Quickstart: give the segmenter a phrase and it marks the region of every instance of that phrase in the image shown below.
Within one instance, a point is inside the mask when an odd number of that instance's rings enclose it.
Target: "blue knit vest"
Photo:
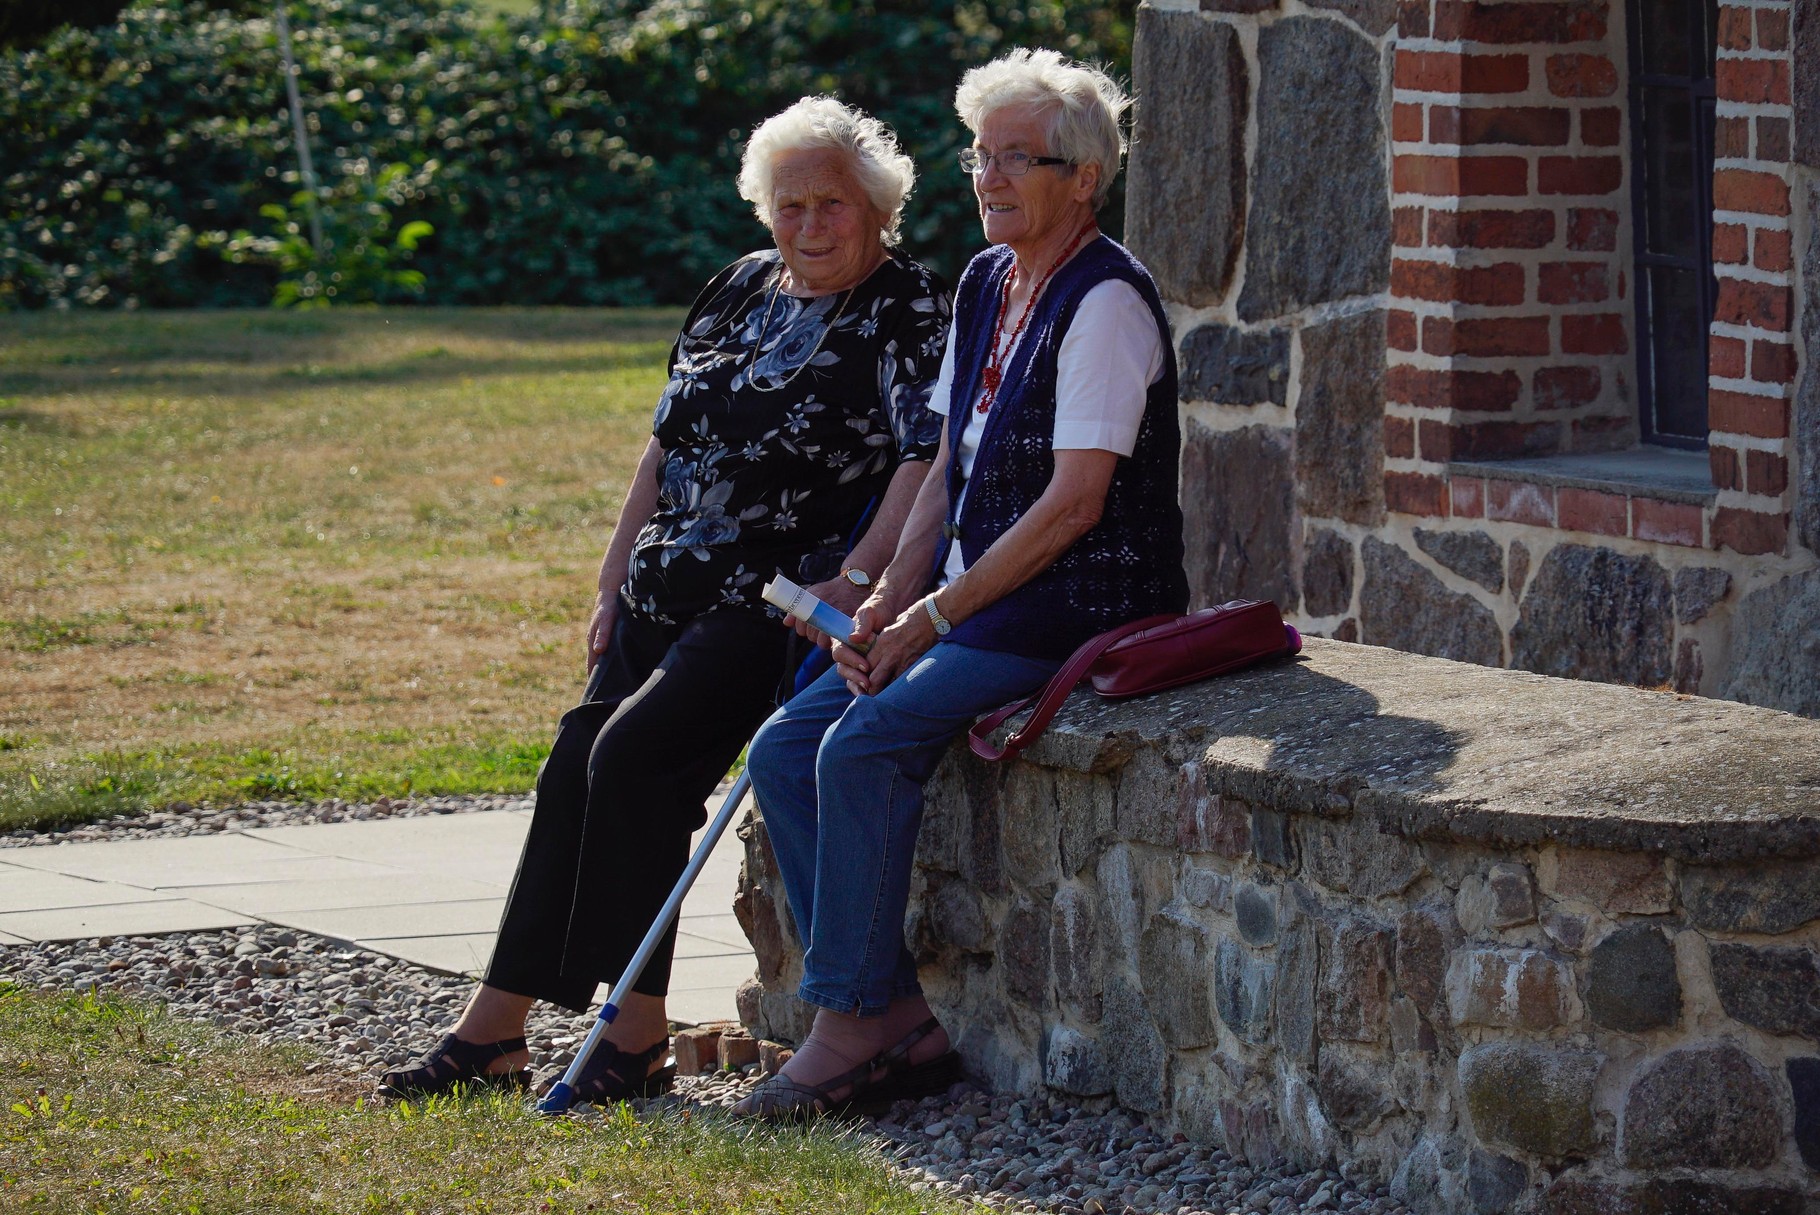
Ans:
[[[1100,521],[1035,578],[955,627],[948,639],[986,649],[1039,658],[1063,659],[1094,634],[1146,615],[1184,612],[1188,601],[1178,492],[1179,436],[1176,371],[1169,329],[1155,284],[1142,264],[1118,243],[1103,237],[1088,245],[1054,276],[1039,299],[986,419],[958,521],[954,510],[963,485],[958,456],[960,437],[979,390],[1003,287],[1015,259],[1007,246],[994,246],[974,258],[963,275],[956,298],[954,326],[955,367],[949,420],[948,514],[935,565],[938,577],[955,531],[968,567],[1032,507],[1052,479],[1058,351],[1082,298],[1099,283],[1119,278],[1133,285],[1153,313],[1164,351],[1164,373],[1149,389],[1134,452],[1116,465]]]

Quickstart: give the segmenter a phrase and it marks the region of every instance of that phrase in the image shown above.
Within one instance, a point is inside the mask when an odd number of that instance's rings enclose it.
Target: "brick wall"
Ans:
[[[1418,515],[1447,515],[1446,462],[1624,447],[1635,440],[1633,348],[1621,15],[1604,3],[1434,3],[1406,4],[1395,50],[1392,111],[1394,240],[1388,388],[1386,494],[1391,509]]]

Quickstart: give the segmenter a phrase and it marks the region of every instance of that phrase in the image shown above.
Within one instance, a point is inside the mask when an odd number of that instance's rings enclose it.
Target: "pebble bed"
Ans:
[[[1352,1215],[1409,1215],[1381,1183],[1335,1170],[1299,1172],[1282,1165],[1257,1170],[1213,1147],[1158,1132],[1135,1115],[1105,1104],[992,1094],[962,1083],[940,1097],[899,1103],[879,1119],[857,1123],[854,1131],[878,1146],[917,1190],[964,1196],[995,1210],[1075,1215],[1279,1215],[1335,1211]],[[0,947],[0,981],[58,990],[94,990],[164,1000],[174,1013],[267,1041],[305,1042],[323,1053],[306,1071],[367,1078],[419,1055],[454,1021],[471,982],[289,929],[261,928]],[[588,1027],[588,1020],[539,1005],[527,1032],[534,1070],[545,1071],[565,1064]],[[759,1078],[757,1065],[743,1071],[682,1078],[672,1094],[637,1104],[652,1110],[676,1106],[724,1107],[739,1099]]]
[[[373,802],[347,802],[336,799],[313,803],[279,802],[250,802],[227,808],[176,806],[140,815],[124,815],[55,831],[16,831],[0,834],[0,849],[34,846],[133,839],[176,838],[272,827],[453,814],[489,810],[530,810],[533,799],[527,794],[453,795],[406,799],[379,799]]]

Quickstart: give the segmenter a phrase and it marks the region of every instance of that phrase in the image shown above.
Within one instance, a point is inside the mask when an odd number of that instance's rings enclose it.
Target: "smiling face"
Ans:
[[[1059,253],[1094,213],[1091,203],[1099,172],[1097,166],[1030,166],[1026,175],[1014,177],[1003,174],[995,161],[985,171],[974,176],[973,183],[987,242],[1010,245],[1021,261],[1035,261],[1045,253]],[[982,153],[1020,151],[1032,156],[1054,155],[1048,145],[1047,124],[1040,110],[1018,105],[987,113],[972,145]]]
[[[843,291],[861,282],[885,257],[881,241],[886,222],[866,194],[846,154],[834,149],[813,148],[785,151],[772,164],[771,225],[773,238],[789,272],[791,294],[820,295]]]

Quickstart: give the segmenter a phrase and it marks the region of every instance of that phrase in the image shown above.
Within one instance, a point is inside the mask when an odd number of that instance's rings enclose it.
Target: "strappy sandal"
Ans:
[[[866,1104],[883,1106],[900,1099],[918,1099],[939,1094],[964,1077],[960,1054],[952,1049],[922,1063],[909,1063],[909,1053],[919,1043],[941,1029],[939,1021],[931,1017],[874,1060],[872,1066],[882,1072],[865,1096]]]
[[[392,1099],[421,1098],[445,1093],[459,1085],[521,1089],[527,1086],[530,1076],[528,1069],[489,1074],[487,1067],[496,1060],[527,1048],[525,1038],[519,1037],[482,1044],[469,1043],[450,1033],[415,1066],[383,1073],[378,1086],[379,1095]]]
[[[648,1071],[650,1065],[668,1053],[670,1041],[667,1035],[642,1052],[628,1052],[603,1039],[597,1043],[581,1075],[573,1087],[574,1101],[598,1105],[657,1096],[669,1091],[674,1085],[676,1069],[673,1063],[654,1072]],[[566,1067],[542,1077],[538,1085],[539,1096],[547,1094],[549,1088],[566,1072]]]
[[[754,1118],[771,1123],[806,1122],[816,1118],[844,1114],[854,1109],[872,1087],[879,1067],[879,1056],[816,1085],[805,1085],[779,1073],[769,1077],[756,1086],[732,1111],[736,1116]],[[849,1090],[838,1100],[830,1094],[844,1087]]]

